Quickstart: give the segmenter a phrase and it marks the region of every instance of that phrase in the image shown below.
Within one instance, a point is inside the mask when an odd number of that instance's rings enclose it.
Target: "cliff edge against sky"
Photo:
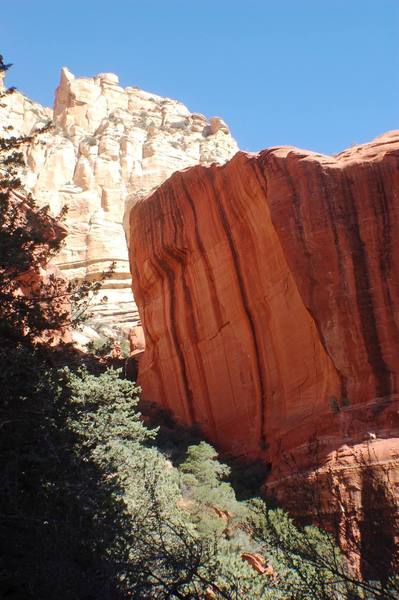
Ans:
[[[64,206],[69,207],[65,223],[68,229],[66,243],[57,260],[57,265],[67,278],[96,279],[115,261],[115,273],[106,280],[103,290],[108,302],[94,304],[95,319],[91,321],[95,331],[86,330],[89,338],[98,331],[123,337],[138,320],[137,308],[132,297],[127,248],[123,222],[128,220],[130,206],[153,190],[175,171],[196,164],[224,163],[239,149],[223,120],[217,117],[208,119],[202,114],[192,113],[180,102],[132,87],[122,88],[115,73],[101,73],[94,77],[77,78],[67,69],[63,67],[59,85],[55,93],[54,109],[45,108],[17,92],[2,99],[5,106],[1,113],[0,132],[14,135],[27,135],[50,120],[54,127],[27,147],[26,168],[22,176],[25,188],[33,193],[39,205],[49,205],[53,214],[57,215]],[[77,336],[77,340],[84,341],[85,337]]]

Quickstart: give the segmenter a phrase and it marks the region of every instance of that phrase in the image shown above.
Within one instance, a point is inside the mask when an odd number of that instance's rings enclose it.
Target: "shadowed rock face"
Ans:
[[[130,222],[131,263],[134,292],[145,330],[146,352],[140,363],[140,383],[145,397],[170,408],[185,423],[199,422],[213,441],[226,451],[246,457],[260,456],[272,466],[268,486],[276,492],[281,481],[292,473],[322,465],[337,465],[339,448],[350,447],[343,465],[362,463],[362,447],[378,462],[397,468],[398,435],[399,313],[399,255],[395,247],[399,236],[399,132],[392,132],[366,145],[353,147],[333,158],[288,147],[268,149],[258,154],[239,153],[224,166],[195,167],[176,174],[133,209]]]

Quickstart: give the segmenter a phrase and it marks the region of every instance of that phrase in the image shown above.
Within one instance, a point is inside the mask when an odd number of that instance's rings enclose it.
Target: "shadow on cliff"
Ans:
[[[201,431],[200,426],[187,427],[179,423],[171,412],[165,408],[161,407],[154,403],[147,401],[140,401],[139,407],[144,419],[145,423],[153,427],[159,427],[158,434],[154,442],[154,446],[168,458],[174,466],[177,466],[185,460],[187,450],[190,445],[198,444],[201,440],[209,441]]]
[[[266,499],[268,505],[283,505],[299,526],[314,525],[333,534],[350,564],[352,572],[363,580],[380,582],[383,587],[387,585],[389,578],[399,572],[399,547],[397,543],[397,532],[399,528],[399,513],[389,467],[379,461],[371,440],[357,451],[348,448],[339,467],[329,465],[323,453],[319,451],[318,440],[308,446],[308,469],[303,469],[303,461],[297,462],[294,456],[282,458],[283,468],[280,475],[282,479],[273,482],[267,490],[269,495]],[[309,468],[312,459],[319,468]]]
[[[117,565],[109,550],[125,526],[123,511],[118,499],[120,492],[112,481],[106,481],[103,475],[81,451],[77,451],[79,441],[68,425],[68,413],[62,401],[61,381],[55,375],[55,369],[49,369],[49,356],[23,348],[4,348],[0,349],[0,425],[1,429],[0,450],[1,497],[0,502],[0,597],[9,600],[66,599],[105,600],[122,598],[116,577]],[[50,362],[62,366],[68,358],[53,352]],[[71,362],[78,364],[80,359],[76,355]]]
[[[386,585],[389,577],[393,572],[397,572],[399,568],[399,554],[395,539],[395,533],[399,527],[398,508],[386,484],[374,476],[370,470],[364,470],[362,474],[362,500],[363,514],[359,523],[360,539],[361,572],[364,579],[380,581]]]

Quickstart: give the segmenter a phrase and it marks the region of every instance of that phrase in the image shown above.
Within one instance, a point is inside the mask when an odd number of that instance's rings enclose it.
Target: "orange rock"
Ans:
[[[131,356],[135,356],[140,355],[144,352],[145,348],[145,340],[143,328],[140,326],[136,326],[130,330],[129,334],[130,352]]]
[[[307,472],[326,464],[363,471],[355,457],[336,457],[342,449],[389,439],[389,451],[380,455],[390,474],[398,472],[399,431],[398,400],[399,352],[399,255],[395,249],[399,239],[399,132],[393,132],[332,157],[287,147],[274,148],[255,154],[239,153],[224,166],[194,167],[174,174],[157,191],[134,207],[130,220],[130,255],[134,291],[146,337],[146,350],[140,365],[139,381],[145,398],[170,408],[183,423],[200,423],[207,435],[222,449],[242,457],[260,457],[272,467],[268,485],[276,494],[293,472]]]
[[[242,560],[246,562],[255,570],[260,574],[264,574],[267,570],[265,558],[261,555],[257,553],[244,552],[241,555]]]

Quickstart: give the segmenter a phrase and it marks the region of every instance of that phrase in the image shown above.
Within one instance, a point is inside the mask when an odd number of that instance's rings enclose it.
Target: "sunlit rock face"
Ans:
[[[398,404],[399,348],[399,256],[396,247],[399,237],[399,132],[392,132],[366,145],[352,147],[334,158],[288,147],[274,148],[255,154],[239,153],[224,166],[198,166],[174,175],[146,199],[135,206],[131,214],[130,247],[134,290],[145,332],[146,350],[140,364],[140,383],[145,397],[171,409],[185,423],[199,422],[209,437],[224,450],[243,457],[261,457],[271,468],[267,486],[282,500],[287,500],[288,479],[323,465],[329,474],[351,479],[345,483],[346,503],[362,505],[362,461],[374,462],[377,470],[384,466],[393,485],[398,484],[399,428]],[[337,512],[330,498],[330,510]]]
[[[13,134],[28,134],[51,118],[55,127],[28,147],[24,183],[40,204],[49,204],[54,215],[67,205],[68,211],[65,223],[69,231],[65,246],[56,263],[69,278],[96,278],[107,269],[113,260],[116,264],[115,273],[106,281],[102,294],[108,298],[104,304],[94,303],[95,329],[117,329],[127,332],[138,320],[137,308],[132,296],[126,241],[123,225],[130,207],[140,198],[147,195],[175,171],[199,163],[226,162],[238,149],[224,122],[218,118],[206,119],[203,115],[193,114],[180,102],[145,92],[135,87],[120,88],[117,76],[111,73],[103,73],[91,78],[77,78],[64,67],[55,96],[54,110],[45,108],[17,92],[5,98],[6,108],[1,111],[1,128],[13,126]]]

